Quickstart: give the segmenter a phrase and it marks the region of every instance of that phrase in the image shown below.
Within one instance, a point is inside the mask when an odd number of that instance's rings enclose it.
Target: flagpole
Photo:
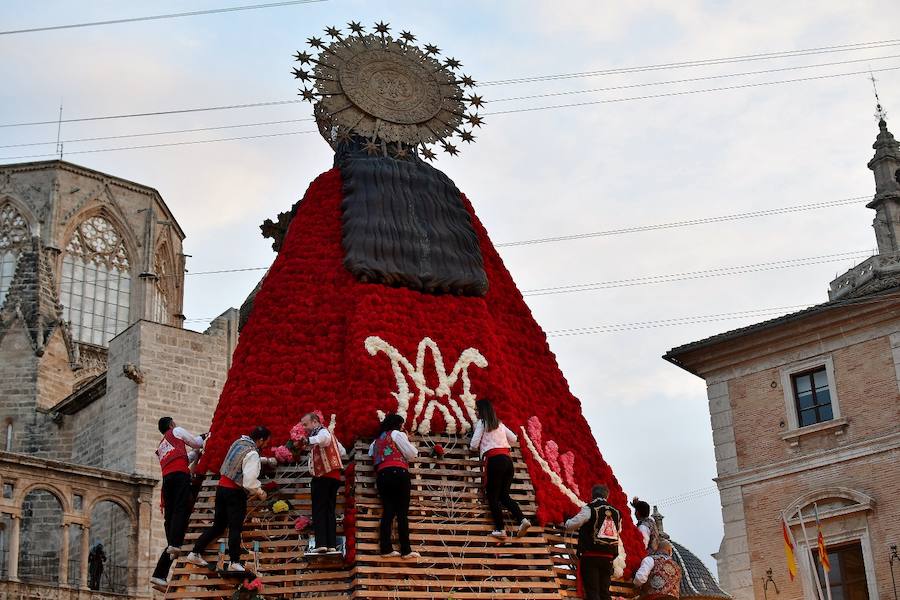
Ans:
[[[829,583],[829,577],[828,572],[824,569],[825,565],[823,563],[823,573],[825,577],[825,587],[827,595],[827,600],[832,600],[832,594]],[[817,549],[818,547],[818,536],[821,535],[821,529],[818,511],[817,507],[817,503],[814,503],[814,511],[817,529]],[[822,560],[820,556],[820,563]]]
[[[802,508],[798,508],[797,513],[806,546],[805,554],[810,570],[810,574],[814,581],[817,592],[817,597],[820,600],[825,600],[823,592],[820,583],[817,570],[812,558],[811,549],[807,535],[803,516],[802,512]]]

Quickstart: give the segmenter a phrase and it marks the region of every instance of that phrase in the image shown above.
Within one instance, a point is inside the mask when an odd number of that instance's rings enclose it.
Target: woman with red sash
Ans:
[[[383,505],[383,511],[380,524],[380,548],[382,557],[391,558],[401,556],[405,559],[419,558],[420,554],[412,549],[410,544],[408,518],[411,490],[411,484],[408,461],[418,456],[418,451],[409,441],[408,437],[401,429],[404,422],[404,418],[396,414],[387,414],[381,423],[379,435],[370,446],[369,455],[373,457],[377,475],[376,486]],[[392,524],[396,517],[401,552],[392,549],[391,538]]]
[[[510,511],[518,525],[517,536],[523,536],[531,525],[530,521],[524,516],[517,502],[511,498],[510,492],[514,474],[514,467],[511,457],[511,445],[517,441],[516,435],[500,422],[489,400],[481,399],[476,402],[477,421],[470,444],[471,450],[478,450],[482,459],[485,493],[491,512],[494,523],[494,530],[490,533],[494,537],[501,539],[507,537],[501,505]]]

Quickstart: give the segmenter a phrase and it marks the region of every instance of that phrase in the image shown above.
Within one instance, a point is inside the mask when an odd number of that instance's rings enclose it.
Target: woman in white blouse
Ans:
[[[486,399],[476,401],[476,409],[478,418],[470,445],[470,449],[479,451],[483,466],[485,494],[489,505],[494,523],[494,529],[490,535],[501,539],[506,537],[502,507],[508,509],[519,525],[516,536],[523,536],[531,525],[530,521],[524,516],[517,502],[509,496],[514,475],[514,467],[511,457],[511,445],[517,441],[516,435],[503,424],[499,420],[490,401]]]
[[[380,548],[382,557],[391,558],[400,556],[405,559],[419,559],[420,554],[412,549],[410,543],[408,516],[411,493],[411,480],[409,472],[409,461],[417,457],[418,451],[410,442],[407,436],[402,430],[404,418],[396,414],[387,414],[381,423],[379,435],[371,444],[369,450],[376,468],[376,486],[383,505],[383,509],[379,532]],[[400,548],[399,552],[393,549],[391,542],[392,522],[396,519]]]

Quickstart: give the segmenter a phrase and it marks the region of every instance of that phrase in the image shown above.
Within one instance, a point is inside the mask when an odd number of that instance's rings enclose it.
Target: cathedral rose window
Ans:
[[[15,271],[16,265],[23,248],[29,237],[28,227],[24,217],[8,202],[0,206],[0,308],[4,302]]]
[[[60,294],[64,309],[64,318],[70,322],[72,335],[77,341],[105,346],[110,339],[125,329],[129,323],[131,273],[128,252],[121,238],[111,223],[100,215],[85,219],[75,230],[68,244],[63,258]]]

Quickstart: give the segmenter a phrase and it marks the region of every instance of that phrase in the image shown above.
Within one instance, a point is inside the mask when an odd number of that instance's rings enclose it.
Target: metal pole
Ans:
[[[798,508],[797,513],[806,546],[805,555],[810,568],[810,573],[814,581],[816,589],[818,593],[817,597],[821,600],[825,600],[821,587],[818,575],[810,550],[809,542],[806,531],[802,512],[802,508]]]
[[[832,593],[830,587],[829,578],[830,580],[829,574],[825,572],[824,565],[823,566],[823,573],[825,580],[825,587],[828,600],[832,600]],[[814,503],[814,510],[817,529],[817,549],[818,547],[818,536],[821,532],[821,529],[818,511],[817,507],[817,503]],[[824,550],[827,552],[827,549]],[[821,556],[820,559],[821,562]]]
[[[900,556],[898,556],[898,552],[897,545],[891,545],[891,554],[889,559],[892,581],[894,596],[895,600],[898,600],[896,583],[894,575],[894,562],[900,560]]]

